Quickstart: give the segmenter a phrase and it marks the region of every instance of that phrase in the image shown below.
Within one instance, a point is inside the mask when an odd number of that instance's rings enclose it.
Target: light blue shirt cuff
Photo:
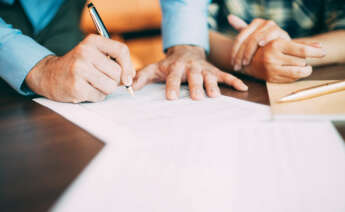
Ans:
[[[188,5],[184,3],[177,1],[161,0],[162,9],[163,15],[162,28],[163,42],[163,46],[164,50],[177,45],[191,45],[198,46],[204,48],[207,53],[209,52],[209,39],[207,19],[207,1],[196,1],[196,4]]]
[[[47,56],[53,54],[50,50],[40,45],[35,41],[31,38],[22,34],[18,31],[17,33],[12,33],[8,39],[7,38],[5,42],[1,41],[0,50],[0,77],[2,78],[12,87],[18,92],[23,95],[30,95],[34,93],[25,87],[27,86],[22,86],[27,75],[34,66],[40,61]]]

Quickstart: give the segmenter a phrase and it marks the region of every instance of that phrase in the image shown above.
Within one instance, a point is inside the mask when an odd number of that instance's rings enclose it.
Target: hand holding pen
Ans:
[[[26,86],[32,91],[40,95],[56,101],[77,103],[86,101],[91,102],[96,102],[104,100],[106,96],[113,93],[120,85],[126,85],[131,93],[131,88],[132,80],[135,75],[135,71],[131,62],[129,51],[126,45],[117,41],[98,35],[90,34],[69,52],[62,56],[50,55],[44,58],[33,67],[28,74],[25,80]]]
[[[126,48],[127,50],[123,52],[128,53],[128,55],[124,55],[118,54],[117,57],[111,57],[114,61],[118,62],[122,69],[121,80],[123,84],[128,90],[131,95],[134,96],[134,91],[133,93],[132,85],[133,79],[135,75],[135,71],[131,62],[130,61],[130,57],[129,52],[127,46],[123,45],[122,48]],[[104,24],[97,11],[95,7],[91,1],[90,0],[87,4],[89,11],[91,17],[99,34],[104,37],[110,40],[110,36]],[[129,61],[126,60],[129,59]]]

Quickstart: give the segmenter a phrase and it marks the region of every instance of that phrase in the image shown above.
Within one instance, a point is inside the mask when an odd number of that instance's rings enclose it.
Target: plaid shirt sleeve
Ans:
[[[325,15],[324,15],[326,22],[326,27],[327,25],[329,31],[344,29],[345,29],[345,5],[344,0],[328,0],[330,1],[326,1],[325,8]]]

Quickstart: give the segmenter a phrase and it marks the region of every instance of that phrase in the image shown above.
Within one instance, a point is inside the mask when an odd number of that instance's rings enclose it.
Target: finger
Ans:
[[[169,73],[166,80],[166,96],[168,100],[177,100],[180,94],[180,88],[181,80],[183,73],[185,70],[185,65],[182,63],[174,63],[168,67]]]
[[[244,42],[240,48],[236,56],[235,55],[234,70],[236,71],[240,71],[242,68],[242,59],[244,56],[247,45],[247,42]]]
[[[107,55],[115,59],[117,63],[121,66],[122,70],[121,77],[121,81],[123,84],[128,86],[132,84],[132,81],[135,75],[135,70],[130,58],[130,54],[127,46],[124,44],[120,42],[102,37],[103,36],[94,35],[90,35],[89,37],[88,35],[86,42],[92,43],[94,45],[102,52]]]
[[[299,57],[292,56],[283,54],[278,54],[277,57],[278,61],[281,61],[280,65],[285,66],[294,66],[305,67],[307,64],[306,60]]]
[[[155,82],[161,81],[157,76],[158,71],[159,73],[159,68],[158,64],[152,64],[148,66],[139,71],[138,72],[134,80],[133,84],[133,88],[134,90],[138,90],[150,83]]]
[[[243,43],[248,37],[251,34],[263,23],[263,20],[259,19],[255,19],[251,24],[240,32],[237,36],[234,42],[231,53],[232,61],[232,65],[235,65],[235,58],[239,50]]]
[[[302,44],[291,41],[286,41],[282,39],[282,51],[285,55],[286,54],[302,58],[321,58],[325,56],[325,53],[323,49],[322,48],[318,48]]]
[[[259,47],[260,46],[264,46],[271,41],[279,38],[284,39],[290,41],[291,39],[288,33],[283,30],[278,26],[275,24],[276,25],[271,25],[270,27],[259,33],[258,32],[257,38]]]
[[[222,83],[226,84],[233,87],[237,90],[242,91],[247,91],[248,89],[248,87],[239,79],[230,74],[223,72],[219,71],[218,81]]]
[[[278,70],[279,70],[279,76],[283,77],[284,78],[288,78],[296,80],[297,79],[305,78],[311,75],[312,73],[312,67],[310,66],[301,67],[295,66],[278,66],[274,67]]]
[[[204,83],[206,90],[207,95],[212,98],[214,98],[220,96],[220,90],[218,86],[217,77],[215,75],[207,73],[205,73],[204,76]]]
[[[253,57],[260,46],[264,46],[267,43],[278,38],[287,39],[285,40],[290,40],[290,39],[287,33],[279,28],[274,22],[266,22],[268,23],[264,25],[266,26],[261,27],[248,38],[247,41],[246,47],[244,53],[240,56],[244,56],[241,58],[237,59],[240,60],[244,66],[245,66],[251,63]]]
[[[84,73],[85,79],[86,79],[88,83],[106,95],[112,94],[116,89],[117,87],[117,82],[113,80],[96,68],[94,66],[90,65],[86,67],[85,66]]]
[[[200,100],[204,98],[203,79],[202,73],[201,72],[201,68],[197,66],[192,66],[187,75],[189,88],[190,92],[190,95],[193,100]]]
[[[243,65],[244,66],[248,65],[251,61],[253,56],[257,50],[259,46],[259,40],[258,36],[262,33],[273,33],[266,30],[276,23],[272,22],[274,21],[265,21],[250,35],[248,37],[241,47],[235,59],[235,64],[236,70],[237,69]]]
[[[121,79],[120,80],[121,72],[121,67],[115,61],[110,58],[99,52],[95,51],[93,54],[93,57],[91,58],[90,59],[96,68],[101,71],[105,74],[110,78],[117,82],[117,84],[119,84]]]
[[[81,82],[81,87],[79,100],[82,100],[78,102],[83,102],[87,101],[92,102],[98,102],[103,101],[106,97],[106,95],[95,88],[87,82],[86,81],[82,81],[84,82]]]
[[[317,48],[322,48],[322,44],[319,42],[313,41],[309,41],[295,40],[294,42],[302,44],[311,46]]]
[[[234,27],[237,31],[240,31],[248,26],[248,24],[243,20],[237,16],[233,15],[230,15],[226,18],[228,18],[228,21],[230,25]]]
[[[106,97],[107,96],[103,93],[99,91],[91,86],[88,87],[90,88],[85,90],[87,93],[87,101],[94,102],[98,102],[103,101]]]

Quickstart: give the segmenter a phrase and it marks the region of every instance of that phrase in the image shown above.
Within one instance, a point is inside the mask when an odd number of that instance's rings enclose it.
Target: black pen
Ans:
[[[87,6],[89,10],[90,15],[95,25],[97,30],[100,35],[106,38],[110,38],[108,31],[105,26],[96,9],[92,2],[89,2],[87,5]],[[125,86],[131,95],[134,96],[134,92],[131,85],[125,85]]]

